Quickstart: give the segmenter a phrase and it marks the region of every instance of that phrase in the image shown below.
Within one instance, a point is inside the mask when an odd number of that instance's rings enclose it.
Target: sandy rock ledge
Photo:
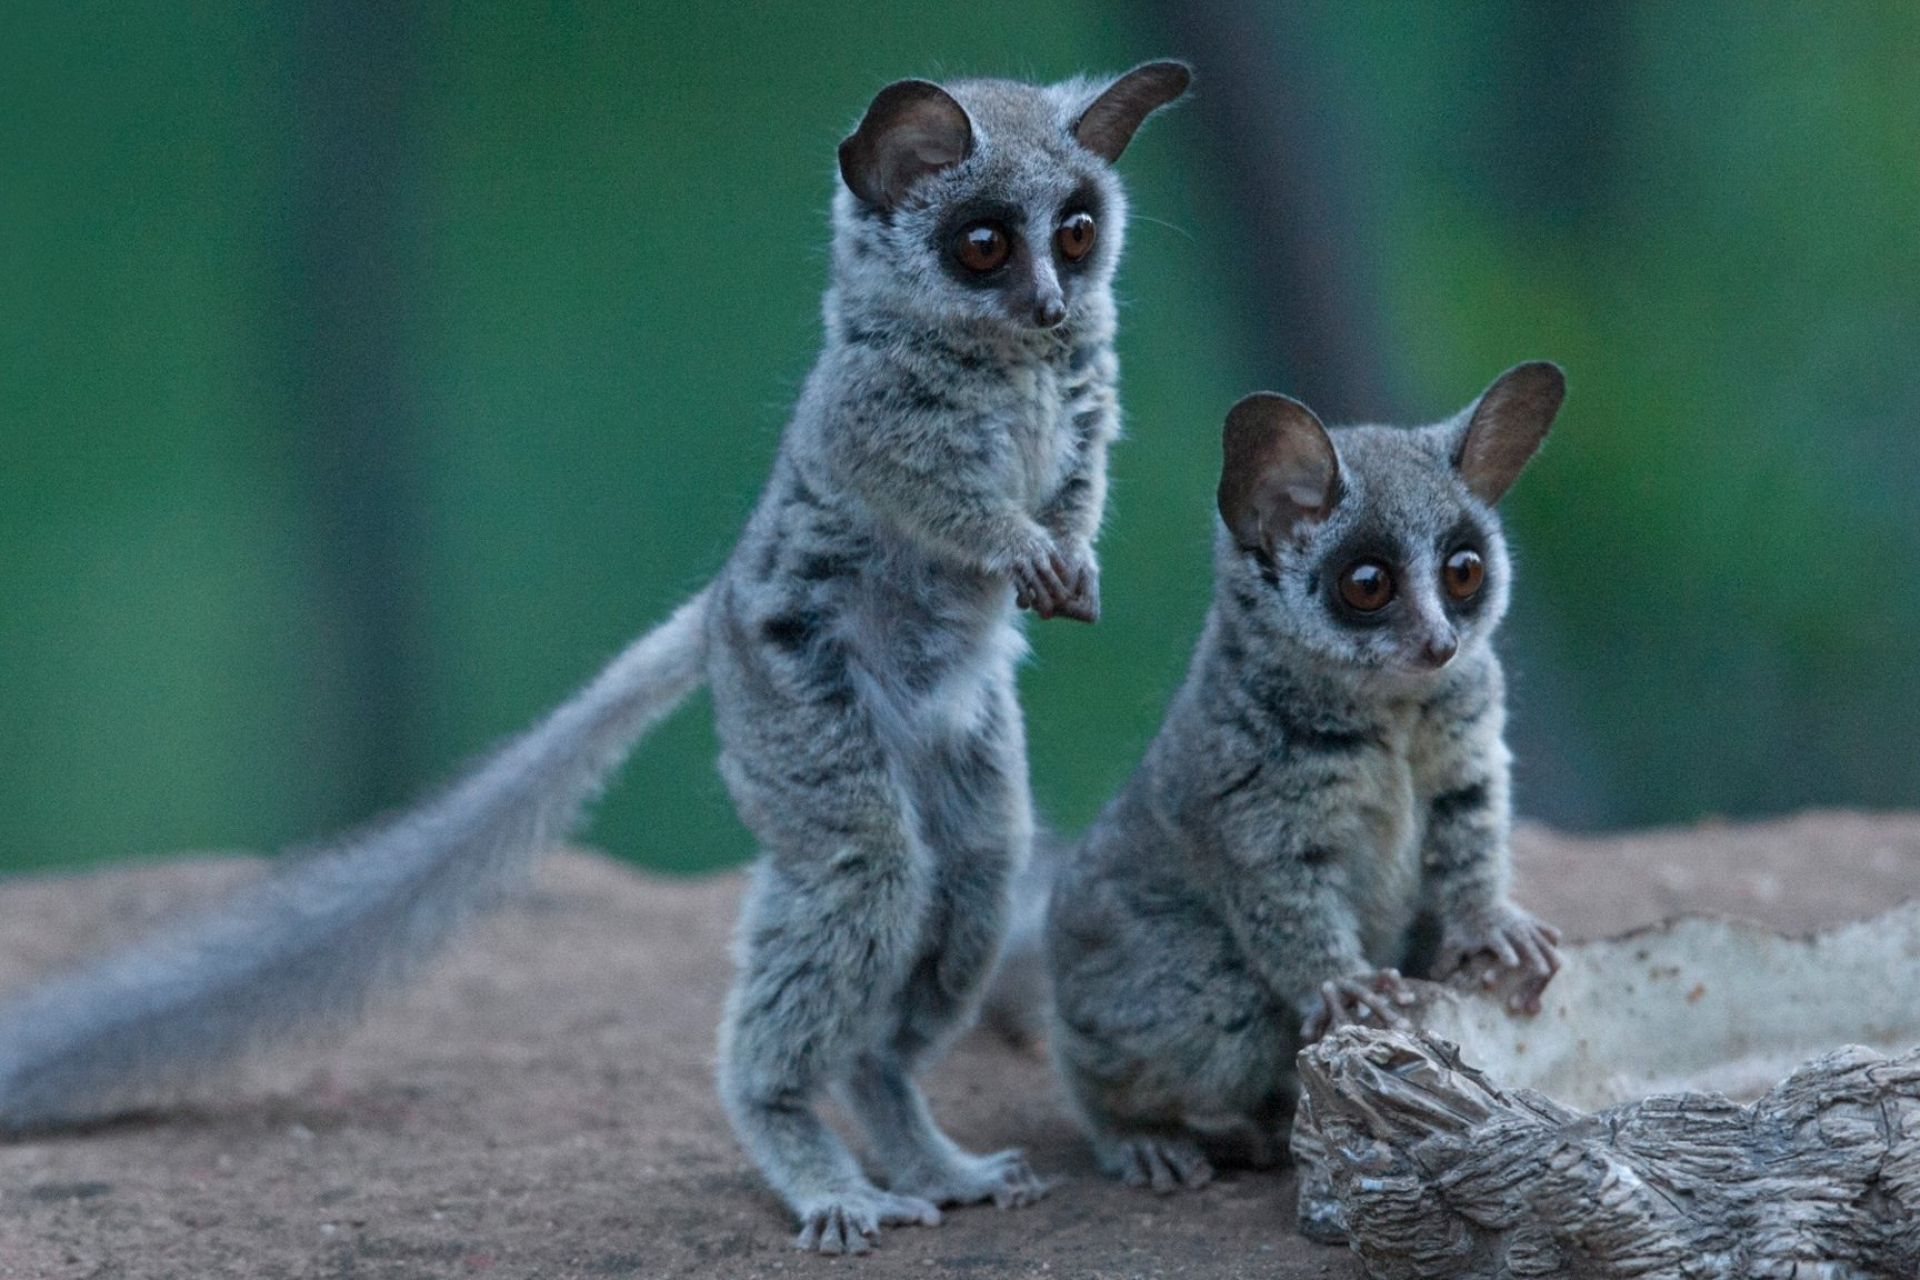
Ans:
[[[1064,1179],[1045,1203],[1026,1211],[955,1210],[940,1228],[893,1229],[869,1258],[830,1261],[791,1252],[789,1223],[732,1142],[711,1089],[713,1030],[728,977],[725,944],[740,883],[734,875],[682,882],[644,876],[602,856],[553,854],[527,894],[462,940],[423,983],[338,1044],[213,1085],[192,1107],[71,1133],[0,1143],[0,1277],[544,1277],[1040,1276],[1059,1277],[1355,1277],[1364,1274],[1350,1253],[1307,1243],[1293,1231],[1293,1176],[1233,1171],[1197,1196],[1162,1199],[1101,1182],[1057,1102],[1043,1062],[975,1034],[929,1080],[936,1111],[959,1141],[981,1148],[1024,1144],[1038,1167]],[[1577,936],[1607,934],[1687,910],[1724,911],[1798,931],[1874,913],[1920,892],[1920,818],[1822,814],[1755,826],[1722,826],[1589,841],[1528,828],[1518,837],[1521,899]],[[0,885],[0,987],[12,990],[65,961],[109,946],[260,871],[253,859],[190,859]]]

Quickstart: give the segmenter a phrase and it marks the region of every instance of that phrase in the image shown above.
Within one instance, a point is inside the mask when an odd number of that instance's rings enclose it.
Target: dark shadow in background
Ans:
[[[295,79],[281,334],[290,469],[304,505],[303,552],[311,594],[306,620],[315,732],[331,736],[337,749],[323,753],[346,768],[331,794],[346,813],[365,815],[401,800],[420,769],[419,643],[427,632],[418,616],[421,426],[409,356],[418,288],[418,92],[425,38],[420,7],[410,0],[340,0],[290,7]]]
[[[1232,248],[1240,280],[1246,365],[1304,401],[1329,421],[1393,420],[1404,415],[1400,373],[1391,360],[1377,286],[1369,276],[1371,240],[1355,166],[1368,163],[1353,111],[1324,73],[1328,60],[1316,56],[1315,24],[1297,4],[1253,5],[1225,0],[1196,0],[1148,6],[1149,16],[1199,69],[1197,103],[1212,150],[1206,172],[1220,176],[1245,233]]]
[[[1333,72],[1342,60],[1322,46],[1339,7],[1321,3],[1248,4],[1225,0],[1143,5],[1143,18],[1165,30],[1170,44],[1200,67],[1198,109],[1214,149],[1205,172],[1219,176],[1245,233],[1233,247],[1244,285],[1237,300],[1247,364],[1333,421],[1413,421],[1424,414],[1408,401],[1382,298],[1378,229],[1368,203],[1369,173],[1387,154],[1372,144],[1357,89]],[[1484,127],[1466,131],[1454,162],[1474,189],[1508,216],[1549,226],[1576,222],[1611,199],[1627,15],[1621,0],[1602,0],[1590,6],[1515,6],[1477,65],[1460,68],[1479,88]],[[1607,825],[1613,809],[1573,713],[1572,690],[1543,627],[1521,622],[1504,638],[1514,672],[1516,788],[1525,813],[1558,825],[1590,829]]]

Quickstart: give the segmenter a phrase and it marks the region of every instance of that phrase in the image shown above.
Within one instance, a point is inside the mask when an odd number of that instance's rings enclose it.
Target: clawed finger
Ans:
[[[1396,1004],[1407,1005],[1414,1003],[1417,998],[1397,968],[1387,968],[1378,971],[1370,981],[1371,989],[1378,994],[1392,998]]]
[[[1078,621],[1089,623],[1097,622],[1099,615],[1099,602],[1097,594],[1093,594],[1078,589],[1062,602],[1058,611],[1059,615]]]
[[[1388,1029],[1403,1030],[1409,1028],[1409,1023],[1394,1006],[1398,1003],[1398,975],[1389,971],[1364,981],[1348,979],[1328,985],[1337,993],[1329,1003],[1345,1014],[1344,1021],[1371,1022]]]
[[[1018,564],[1012,574],[1016,590],[1015,604],[1018,608],[1031,610],[1044,620],[1069,611],[1072,601],[1065,579],[1067,568],[1056,550]]]
[[[1057,605],[1056,598],[1048,592],[1044,584],[1033,582],[1016,599],[1016,605],[1021,608],[1030,610],[1045,621],[1055,616]]]
[[[1520,984],[1508,997],[1507,1004],[1510,1011],[1530,1015],[1540,1014],[1542,1007],[1541,996],[1544,988],[1542,983],[1529,981]]]
[[[1098,621],[1100,610],[1100,599],[1098,585],[1098,574],[1089,561],[1082,560],[1075,563],[1071,577],[1069,594],[1061,609],[1062,615],[1090,624]]]
[[[1068,596],[1068,590],[1065,580],[1066,566],[1059,556],[1057,552],[1051,552],[1038,562],[1036,569],[1036,576],[1053,604],[1057,605]]]
[[[1557,968],[1557,959],[1553,956],[1551,945],[1542,937],[1529,930],[1516,935],[1515,944],[1521,955],[1522,967],[1542,980],[1551,977]]]

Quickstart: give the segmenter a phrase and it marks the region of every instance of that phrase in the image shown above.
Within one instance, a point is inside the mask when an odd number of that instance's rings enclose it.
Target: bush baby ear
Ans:
[[[1283,395],[1263,392],[1245,396],[1228,412],[1223,435],[1223,467],[1218,496],[1220,514],[1239,546],[1246,550],[1271,553],[1279,541],[1290,536],[1303,524],[1323,521],[1338,500],[1340,477],[1337,453],[1322,423],[1304,404]]]
[[[1494,381],[1475,403],[1454,461],[1469,490],[1490,506],[1502,497],[1544,440],[1565,396],[1565,378],[1559,367],[1549,361],[1534,361],[1513,367]]]
[[[1192,72],[1186,64],[1175,61],[1157,61],[1143,64],[1117,78],[1087,107],[1073,127],[1074,137],[1083,147],[1111,163],[1117,161],[1147,116],[1183,96],[1191,84]]]
[[[972,151],[972,122],[964,109],[948,92],[929,81],[907,79],[890,84],[877,94],[857,129],[841,143],[838,154],[842,176],[850,190],[863,201],[882,209],[896,208],[914,184],[929,174],[963,161]]]

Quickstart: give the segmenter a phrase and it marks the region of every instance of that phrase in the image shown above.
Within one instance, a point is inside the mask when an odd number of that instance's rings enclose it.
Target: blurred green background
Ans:
[[[0,22],[0,869],[36,868],[184,849],[295,844],[400,803],[554,702],[718,568],[759,487],[790,401],[815,352],[834,147],[880,84],[903,75],[1059,76],[1178,53],[1199,65],[1197,100],[1151,125],[1121,162],[1136,205],[1121,286],[1127,439],[1115,457],[1102,624],[1040,626],[1025,688],[1040,805],[1062,827],[1084,822],[1135,761],[1180,675],[1205,604],[1219,420],[1238,394],[1263,386],[1300,393],[1331,419],[1449,414],[1512,362],[1550,356],[1569,369],[1571,398],[1547,450],[1508,503],[1523,577],[1509,633],[1522,810],[1571,827],[1612,827],[1828,805],[1920,805],[1920,503],[1920,7],[1909,4],[1169,4],[983,0],[970,4],[109,4],[16,0]],[[751,855],[714,772],[704,703],[651,739],[602,805],[587,839],[652,866],[692,871]]]

